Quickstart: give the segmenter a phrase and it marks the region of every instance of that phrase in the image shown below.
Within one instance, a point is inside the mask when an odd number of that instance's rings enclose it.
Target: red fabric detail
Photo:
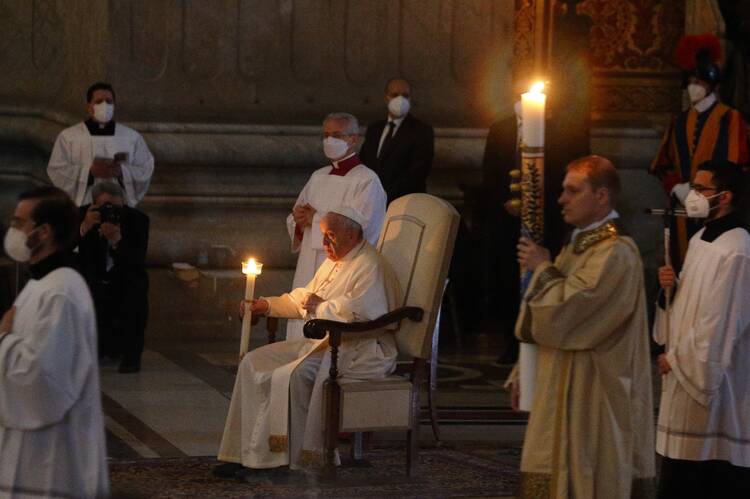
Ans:
[[[667,172],[662,179],[662,184],[667,194],[670,194],[673,187],[677,184],[682,182],[680,174],[676,172]]]
[[[677,66],[686,71],[690,71],[696,68],[698,54],[702,52],[707,52],[712,62],[717,65],[721,62],[722,54],[720,40],[712,32],[700,35],[687,35],[682,37],[678,43],[675,53],[675,62]]]
[[[344,176],[352,169],[357,166],[361,164],[361,161],[356,153],[350,157],[344,160],[337,162],[337,167],[334,166],[329,173],[331,175]]]
[[[303,239],[304,234],[303,229],[301,229],[299,225],[295,224],[295,237],[298,241],[302,241]]]
[[[750,133],[748,133],[748,129],[746,123],[738,112],[737,120],[738,118],[738,132],[739,136],[738,141],[738,157],[736,162],[741,165],[747,164],[750,160],[750,152],[748,148],[750,140]]]

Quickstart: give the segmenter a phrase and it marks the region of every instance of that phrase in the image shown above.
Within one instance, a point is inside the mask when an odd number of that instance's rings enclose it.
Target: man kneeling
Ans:
[[[302,338],[266,345],[250,352],[240,361],[218,459],[227,462],[214,468],[214,474],[223,477],[233,477],[244,468],[270,468],[288,465],[293,469],[322,466],[324,435],[322,400],[323,382],[328,378],[330,355],[327,338],[320,340]],[[372,320],[394,309],[399,299],[398,282],[386,260],[362,237],[363,216],[353,209],[346,207],[332,210],[324,216],[320,224],[327,258],[308,285],[277,297],[263,297],[250,303],[253,314],[309,320],[316,318],[347,322]],[[349,337],[344,336],[339,352],[339,373],[345,379],[370,379],[383,377],[391,373],[396,365],[397,350],[393,333],[385,330]],[[244,302],[240,305],[241,315],[244,310]]]

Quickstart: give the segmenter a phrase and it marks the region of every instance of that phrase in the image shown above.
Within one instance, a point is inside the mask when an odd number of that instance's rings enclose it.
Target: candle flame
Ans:
[[[545,84],[541,81],[538,81],[533,84],[530,89],[530,93],[539,94],[543,92]]]
[[[263,264],[256,262],[255,258],[251,258],[246,261],[242,261],[242,273],[248,275],[252,274],[257,276],[261,274]]]

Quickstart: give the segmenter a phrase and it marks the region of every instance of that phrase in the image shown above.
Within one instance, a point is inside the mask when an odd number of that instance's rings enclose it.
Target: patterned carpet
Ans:
[[[489,446],[421,448],[419,477],[410,479],[405,476],[405,450],[395,447],[375,447],[365,454],[372,467],[341,467],[336,482],[323,484],[315,474],[289,471],[285,469],[259,470],[243,480],[225,480],[214,478],[209,471],[217,463],[213,457],[198,457],[143,459],[111,459],[110,464],[113,498],[277,498],[440,498],[509,496],[514,493],[518,480],[519,450]]]

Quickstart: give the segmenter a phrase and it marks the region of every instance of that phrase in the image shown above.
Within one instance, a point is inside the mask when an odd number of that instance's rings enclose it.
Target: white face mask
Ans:
[[[111,104],[105,101],[101,102],[93,106],[94,112],[94,117],[98,122],[103,123],[107,123],[112,120],[114,112],[114,104]]]
[[[409,112],[410,108],[410,100],[402,96],[398,96],[388,101],[388,109],[391,115],[392,115],[396,118],[400,118],[404,116]]]
[[[21,263],[29,261],[32,251],[27,245],[27,236],[24,232],[17,228],[12,227],[8,229],[5,235],[4,242],[4,250],[9,257],[15,261]]]
[[[326,157],[332,160],[337,160],[343,158],[346,154],[349,148],[349,144],[345,140],[333,137],[328,137],[323,140],[323,150]]]
[[[706,90],[702,85],[692,83],[687,86],[687,89],[691,103],[695,104],[696,103],[702,101],[706,96]]]
[[[719,196],[724,193],[723,191],[711,196],[707,197],[703,195],[695,190],[691,190],[685,199],[685,209],[688,217],[693,218],[708,218],[711,210],[709,199]]]

